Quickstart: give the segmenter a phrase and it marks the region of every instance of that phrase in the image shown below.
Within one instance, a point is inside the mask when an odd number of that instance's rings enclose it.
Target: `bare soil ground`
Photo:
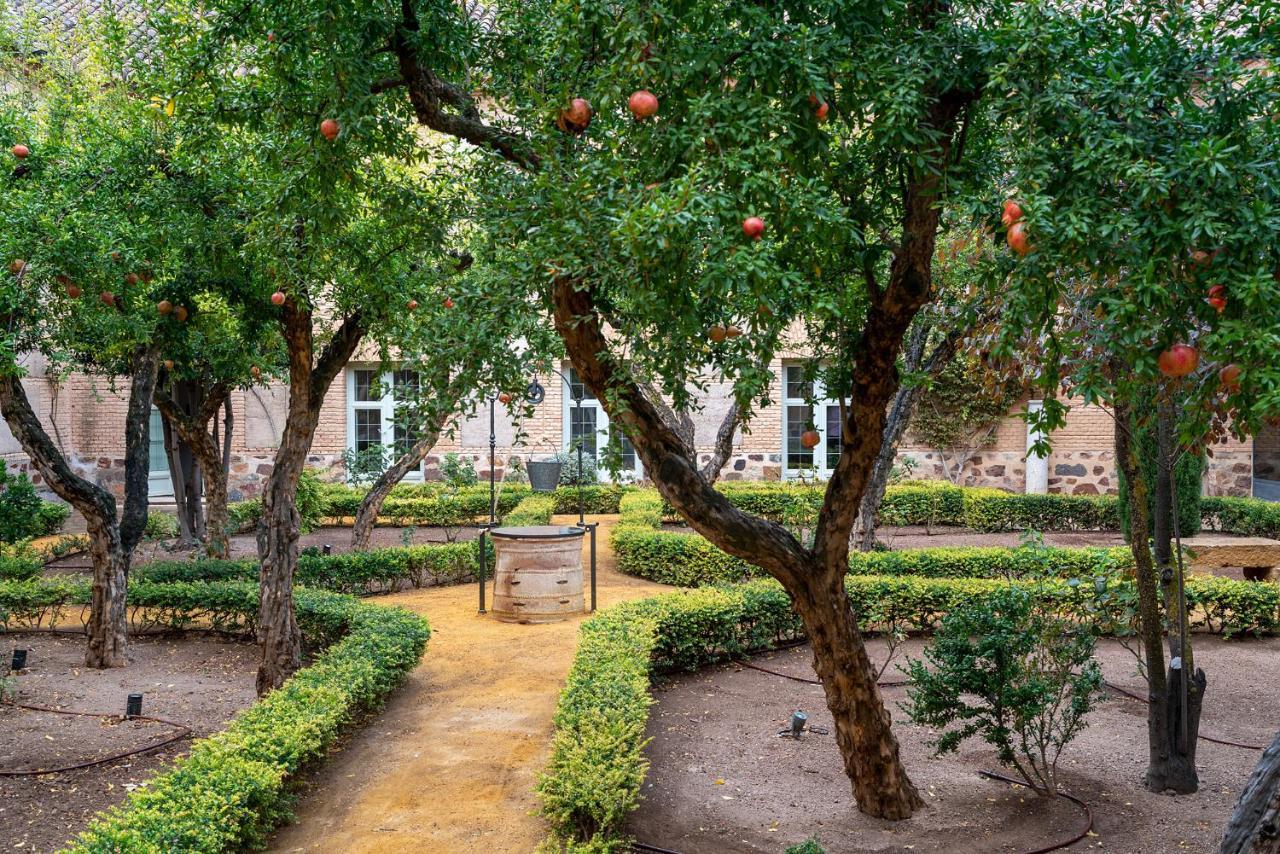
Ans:
[[[84,637],[41,633],[0,634],[1,667],[7,669],[14,648],[28,649],[28,667],[9,682],[17,703],[121,716],[129,693],[144,693],[143,714],[183,724],[193,729],[193,739],[224,729],[230,718],[255,700],[256,647],[203,636],[131,638],[129,667],[101,671],[84,669]],[[45,775],[0,779],[0,848],[25,852],[54,851],[85,827],[95,813],[122,802],[128,793],[188,750],[192,739],[184,739],[161,749],[91,768]],[[0,770],[32,770],[72,765],[159,742],[175,731],[162,724],[109,717],[85,717],[24,710],[0,704]]]
[[[806,734],[800,741],[776,736],[794,710],[804,709],[812,726],[831,727],[821,688],[730,664],[660,681],[648,727],[650,768],[641,805],[627,828],[639,841],[686,854],[779,851],[814,835],[828,852],[895,852],[965,854],[1030,851],[1070,837],[1084,827],[1080,810],[1065,799],[1039,800],[1028,791],[978,777],[978,769],[999,770],[992,749],[979,742],[969,742],[955,755],[933,758],[929,732],[908,723],[897,705],[907,697],[903,687],[884,688],[906,764],[928,805],[915,818],[899,823],[880,821],[857,813],[832,735]],[[1113,694],[1090,716],[1088,727],[1065,752],[1059,766],[1063,788],[1090,803],[1095,815],[1094,833],[1068,850],[1099,850],[1124,854],[1165,854],[1215,851],[1237,795],[1260,752],[1200,741],[1198,751],[1201,792],[1177,798],[1148,792],[1141,785],[1146,743],[1144,703]],[[1266,745],[1280,725],[1275,689],[1280,638],[1228,642],[1198,636],[1196,655],[1209,678],[1202,733],[1239,742]],[[1146,692],[1129,653],[1108,640],[1097,653],[1109,682]],[[805,647],[753,658],[770,669],[812,678],[811,653]],[[919,655],[925,641],[911,638],[894,661]],[[885,655],[883,642],[870,640],[873,659]],[[883,679],[902,679],[892,665]]]

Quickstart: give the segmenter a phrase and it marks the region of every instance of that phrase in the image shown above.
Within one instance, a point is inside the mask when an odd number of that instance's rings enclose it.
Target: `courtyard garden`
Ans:
[[[0,15],[0,655],[0,848],[68,852],[404,851],[625,852],[1280,852],[1280,502],[1280,314],[1280,21],[1270,3],[1042,2],[436,2],[181,0],[75,11],[9,3]]]

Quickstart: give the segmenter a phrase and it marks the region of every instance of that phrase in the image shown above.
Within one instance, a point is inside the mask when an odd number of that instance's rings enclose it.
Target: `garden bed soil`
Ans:
[[[821,689],[731,664],[659,680],[648,726],[650,769],[643,788],[644,799],[626,827],[640,842],[684,853],[777,852],[815,835],[827,852],[892,852],[970,854],[1030,851],[1071,837],[1085,826],[1081,811],[1066,799],[1040,800],[1025,789],[979,778],[978,769],[1003,771],[985,743],[968,741],[957,754],[934,759],[929,746],[930,732],[908,723],[897,704],[907,699],[904,687],[884,688],[907,768],[928,806],[907,822],[891,823],[857,813],[832,735],[806,734],[800,741],[776,737],[794,709],[804,709],[812,726],[831,728]],[[1095,815],[1094,833],[1068,850],[1100,850],[1121,854],[1166,854],[1216,851],[1235,800],[1260,752],[1201,741],[1197,750],[1202,790],[1193,796],[1174,797],[1149,793],[1141,785],[1146,753],[1145,704],[1109,692],[1081,735],[1065,751],[1059,766],[1062,788],[1090,803]],[[1275,671],[1280,639],[1231,641],[1197,636],[1196,658],[1209,677],[1202,733],[1248,744],[1267,745],[1280,725],[1273,679],[1258,677]],[[1129,653],[1110,640],[1100,644],[1098,655],[1109,682],[1146,692]],[[810,651],[799,648],[760,656],[752,661],[774,670],[813,678]],[[894,662],[920,654],[924,641],[914,638],[904,644]],[[885,655],[882,640],[869,640],[873,660]],[[892,665],[883,679],[903,679]]]
[[[0,838],[6,851],[41,852],[56,850],[82,830],[96,813],[122,802],[127,794],[188,750],[192,739],[222,730],[236,713],[255,702],[256,647],[206,636],[131,638],[128,667],[106,670],[84,669],[84,636],[42,633],[0,633],[1,666],[7,668],[14,648],[29,648],[28,669],[10,679],[17,703],[72,710],[122,714],[129,693],[144,693],[143,714],[182,724],[192,729],[192,736],[154,751],[91,768],[31,777],[0,777]],[[157,723],[29,711],[0,705],[0,770],[38,769],[64,766],[92,760],[160,741],[174,734],[174,728]]]
[[[399,547],[405,545],[441,544],[450,541],[446,533],[454,533],[454,541],[473,541],[478,537],[480,529],[475,527],[447,530],[434,527],[374,527],[371,538],[371,548]],[[322,549],[324,545],[330,545],[334,554],[351,552],[351,527],[323,527],[300,536],[300,549],[312,547]],[[191,549],[176,549],[173,541],[148,540],[138,545],[133,561],[134,565],[160,560],[179,560],[192,557],[194,553]],[[46,564],[46,575],[91,573],[92,568],[88,554],[78,553]],[[258,554],[255,534],[249,533],[232,536],[229,541],[231,558],[256,558]]]

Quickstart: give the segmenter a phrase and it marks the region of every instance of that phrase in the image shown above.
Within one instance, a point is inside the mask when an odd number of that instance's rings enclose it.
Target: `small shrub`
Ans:
[[[555,459],[562,464],[559,480],[562,486],[576,485],[579,481],[578,455],[575,449],[571,452],[561,451],[555,454]],[[596,484],[599,479],[596,460],[593,455],[584,451],[582,459],[581,480],[583,484]]]
[[[504,526],[542,526],[550,524],[555,505],[555,499],[553,495],[547,494],[531,494],[523,499],[514,509],[503,518],[502,522]]]
[[[811,837],[800,843],[795,845],[789,846],[785,849],[785,854],[826,854],[825,850],[820,844],[816,837]]]
[[[21,581],[31,580],[41,575],[43,568],[43,561],[27,539],[11,544],[0,544],[0,580]]]
[[[325,512],[325,506],[323,498],[324,487],[315,469],[304,469],[299,478],[295,503],[301,519],[301,529],[303,533],[309,532],[319,527]]]
[[[179,530],[179,522],[175,515],[158,511],[148,511],[143,537],[149,540],[167,540],[178,536]]]
[[[473,460],[469,457],[464,457],[454,452],[448,452],[440,464],[440,471],[444,483],[455,489],[459,489],[477,485],[478,477]]]
[[[350,447],[343,451],[342,459],[347,481],[353,485],[367,487],[373,484],[386,470],[393,460],[391,448],[380,444],[372,444],[358,451]]]
[[[1095,639],[1085,628],[1046,612],[1030,591],[1010,586],[997,590],[983,600],[954,609],[944,617],[933,643],[925,651],[925,660],[910,660],[907,712],[915,723],[941,732],[934,744],[938,754],[955,752],[963,742],[976,735],[995,747],[1000,762],[1013,766],[1032,789],[1044,797],[1057,794],[1056,767],[1061,752],[1085,726],[1085,717],[1101,698],[1102,672],[1093,657]]]
[[[70,511],[66,506],[42,500],[37,494],[34,486],[25,473],[9,474],[6,462],[0,459],[0,542],[11,543],[26,539],[55,533],[60,530]]]

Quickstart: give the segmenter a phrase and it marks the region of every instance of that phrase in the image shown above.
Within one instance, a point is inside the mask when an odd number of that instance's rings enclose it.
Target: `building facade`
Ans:
[[[1047,460],[1028,459],[1029,434],[1021,415],[1033,401],[1023,401],[995,426],[987,440],[969,456],[927,447],[909,433],[900,445],[898,459],[906,476],[1021,491],[1098,495],[1116,492],[1112,419],[1107,409],[1082,405],[1071,406],[1065,427],[1050,435],[1052,451]],[[772,365],[771,406],[759,410],[747,429],[738,431],[723,480],[780,480],[829,474],[839,450],[827,441],[838,423],[839,405],[815,388],[816,408],[809,408],[810,389],[803,384],[800,358],[778,358]],[[83,375],[55,376],[35,356],[28,361],[25,386],[35,408],[77,472],[121,496],[124,478],[123,439],[127,383]],[[405,438],[396,422],[396,388],[414,379],[410,368],[386,372],[378,363],[355,361],[334,382],[326,398],[308,463],[336,481],[345,477],[344,453]],[[501,404],[495,410],[496,475],[501,480],[512,457],[541,459],[570,449],[580,437],[588,455],[598,454],[608,438],[609,420],[600,403],[587,393],[577,407],[574,392],[582,390],[570,365],[564,364],[561,373],[541,376],[546,395],[531,417],[515,421]],[[263,385],[232,393],[233,432],[230,490],[233,501],[257,496],[269,474],[285,420],[287,387]],[[1206,494],[1272,496],[1280,481],[1280,430],[1269,428],[1250,440],[1216,446],[1203,482]],[[438,480],[442,458],[450,452],[472,458],[483,478],[488,476],[490,425],[487,403],[482,403],[471,416],[457,420],[409,480]],[[705,461],[731,400],[727,386],[712,383],[694,417],[699,455]],[[151,496],[163,504],[172,493],[158,411],[153,410]],[[29,470],[25,452],[0,422],[0,453],[12,469]],[[643,467],[623,441],[624,479],[644,480]],[[822,439],[811,451],[801,446],[800,435],[812,420]],[[39,485],[39,472],[29,471]]]

